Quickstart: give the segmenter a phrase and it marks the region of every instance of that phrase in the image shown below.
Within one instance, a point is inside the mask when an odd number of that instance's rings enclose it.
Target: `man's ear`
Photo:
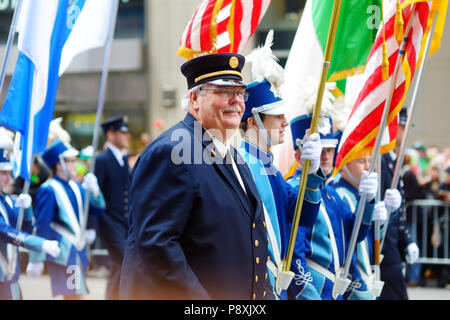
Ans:
[[[295,158],[298,164],[299,163],[300,163],[301,160],[300,159],[301,155],[299,151],[298,150],[297,148],[294,153]]]
[[[61,164],[59,160],[53,168],[54,173],[55,173],[62,170]]]
[[[113,141],[114,137],[115,134],[113,130],[108,130],[106,133],[107,140],[111,141],[112,139]]]
[[[198,102],[199,93],[195,91],[191,91],[189,94],[190,102],[193,109],[194,109],[197,113],[199,109]]]
[[[256,130],[258,129],[258,126],[256,121],[254,117],[252,116],[247,119],[248,128],[251,129],[249,128]]]

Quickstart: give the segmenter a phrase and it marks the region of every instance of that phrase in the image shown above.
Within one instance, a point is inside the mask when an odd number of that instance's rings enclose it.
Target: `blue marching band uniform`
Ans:
[[[351,234],[355,221],[355,217],[348,206],[341,198],[334,188],[323,183],[320,187],[321,201],[319,213],[313,227],[304,229],[305,234],[306,248],[305,254],[308,268],[312,278],[312,283],[319,297],[324,300],[337,299],[358,299],[353,295],[367,295],[369,292],[356,267],[356,255],[352,261],[350,269],[351,283],[345,292],[337,288],[336,283],[344,266],[345,254],[349,244]],[[291,122],[291,129],[295,147],[297,139],[301,139],[311,123],[312,114],[296,117]],[[361,242],[366,237],[371,224],[374,207],[374,203],[367,203],[363,215],[362,223],[356,241]],[[288,179],[288,183],[298,189],[301,179],[301,171],[297,170],[294,176]],[[321,141],[328,142],[335,140],[331,131],[328,135],[321,134]],[[336,147],[336,142],[333,143],[327,147]]]
[[[20,246],[37,253],[42,250],[45,239],[38,236],[32,235],[33,224],[32,226],[33,212],[29,202],[28,208],[24,208],[22,227],[20,231],[15,228],[19,215],[19,209],[11,196],[2,192],[1,187],[0,188],[0,300],[18,300],[22,298],[20,287],[18,281],[21,273],[18,261],[18,247]],[[12,168],[12,164],[7,150],[0,146],[0,171],[6,171],[9,175]]]
[[[55,258],[43,253],[30,252],[29,262],[46,262],[51,281],[53,296],[64,295],[82,295],[88,293],[85,281],[85,275],[87,270],[88,262],[86,247],[86,242],[83,231],[87,222],[84,213],[86,191],[82,184],[71,179],[65,180],[55,175],[39,187],[36,197],[35,214],[35,229],[37,235],[50,239],[58,241],[61,252],[59,256]],[[54,168],[62,155],[72,152],[72,157],[77,155],[74,149],[65,145],[58,139],[42,153],[42,159],[49,168]],[[101,215],[106,204],[100,191],[97,196],[90,194],[89,214],[96,215]],[[73,285],[67,285],[73,275]]]
[[[241,145],[240,152],[250,169],[263,203],[268,235],[268,247],[270,258],[268,265],[270,271],[269,275],[273,288],[277,288],[276,283],[277,272],[282,265],[282,261],[286,254],[297,198],[297,191],[289,185],[278,170],[273,164],[273,156],[269,151],[265,151],[243,138]],[[246,104],[246,108],[242,121],[246,120],[264,107],[263,113],[270,111],[270,115],[284,114],[285,109],[281,99],[270,90],[271,84],[265,80],[261,82],[255,81],[249,84],[246,90],[249,94],[249,98]],[[310,174],[308,181],[308,189],[305,193],[302,215],[300,221],[300,226],[312,227],[318,212],[320,199],[319,185],[325,181],[323,174],[320,170],[319,175]],[[296,268],[294,274],[294,281],[301,284],[305,294],[312,289],[308,281],[304,281],[305,275]],[[287,299],[287,292],[284,290],[278,293],[274,290],[275,296],[280,299]],[[298,245],[303,245],[303,241],[298,241]],[[304,258],[301,263],[305,265]]]
[[[375,285],[375,275],[372,270],[371,266],[373,263],[373,251],[374,231],[372,227],[368,232],[367,236],[364,240],[357,243],[355,250],[357,257],[357,268],[364,282],[369,289],[366,295],[359,290],[355,290],[355,294],[362,300],[370,300],[376,298],[371,290],[372,286]],[[350,208],[351,212],[355,213],[360,197],[358,190],[340,175],[339,175],[329,183],[330,184],[347,204]]]
[[[17,300],[21,299],[21,293],[18,281],[21,273],[17,259],[18,255],[18,246],[37,252],[41,252],[44,239],[40,237],[32,235],[32,223],[33,213],[31,207],[24,211],[23,223],[21,231],[16,230],[15,227],[18,217],[19,212],[18,208],[14,207],[14,200],[8,195],[0,194],[0,284],[0,300]],[[16,251],[14,255],[13,250]]]

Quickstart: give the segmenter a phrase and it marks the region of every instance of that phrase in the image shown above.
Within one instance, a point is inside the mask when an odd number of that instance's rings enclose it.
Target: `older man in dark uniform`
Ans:
[[[130,225],[122,271],[119,296],[124,299],[274,299],[266,265],[268,257],[267,233],[262,203],[249,168],[228,141],[238,128],[245,108],[246,95],[241,73],[245,60],[240,54],[223,53],[197,57],[183,64],[181,71],[187,78],[189,93],[189,112],[183,120],[162,134],[143,151],[131,174],[130,205]]]
[[[105,120],[102,124],[102,128],[107,139],[108,148],[97,155],[96,159],[95,172],[98,182],[106,201],[106,209],[103,215],[99,217],[98,226],[99,237],[103,245],[108,251],[110,259],[110,271],[106,293],[106,299],[111,300],[118,299],[120,276],[120,271],[122,263],[128,225],[129,198],[129,165],[126,150],[129,146],[130,136],[128,125],[125,122],[123,116],[118,116]]]

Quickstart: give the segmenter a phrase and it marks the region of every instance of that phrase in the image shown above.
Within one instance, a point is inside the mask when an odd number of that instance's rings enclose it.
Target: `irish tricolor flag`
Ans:
[[[290,120],[299,115],[307,113],[302,104],[306,97],[304,88],[310,84],[312,79],[316,81],[318,86],[323,64],[324,54],[327,39],[334,0],[307,0],[299,26],[293,42],[285,68],[285,81],[281,90],[283,99],[288,106],[287,120]],[[334,46],[331,67],[328,72],[328,82],[337,82],[337,90],[333,91],[337,96],[345,93],[346,81],[339,81],[353,75],[363,73],[368,56],[381,22],[381,0],[347,0],[342,2],[338,26]],[[287,138],[287,142],[273,152],[277,153],[280,149],[280,154],[277,164],[282,172],[287,172],[288,168],[294,163],[293,155],[287,156],[292,153],[292,139]]]

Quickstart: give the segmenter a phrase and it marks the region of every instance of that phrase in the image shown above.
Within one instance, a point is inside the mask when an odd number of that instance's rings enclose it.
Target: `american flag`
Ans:
[[[240,53],[256,29],[270,4],[270,0],[203,0],[195,12],[187,26],[182,36],[177,54],[188,60],[194,57],[207,54],[225,52],[229,52]]]
[[[394,70],[399,50],[399,45],[394,35],[394,29],[396,17],[396,0],[383,1],[383,8],[385,23],[385,34],[389,63],[389,77],[388,81],[382,81],[382,47],[383,39],[382,28],[380,28],[368,58],[363,78],[364,85],[358,96],[354,105],[339,145],[334,174],[340,171],[345,164],[360,157],[367,152],[372,152],[378,132],[385,104],[394,80]],[[428,23],[432,2],[416,2],[414,11],[412,11],[413,6],[408,6],[402,10],[405,29],[410,18],[412,23],[410,31],[407,37],[406,52],[401,63],[389,110],[386,126],[384,130],[380,151],[382,154],[394,149],[398,123],[397,116],[403,105],[407,91],[414,76],[414,72],[422,57],[424,45],[430,27]]]

